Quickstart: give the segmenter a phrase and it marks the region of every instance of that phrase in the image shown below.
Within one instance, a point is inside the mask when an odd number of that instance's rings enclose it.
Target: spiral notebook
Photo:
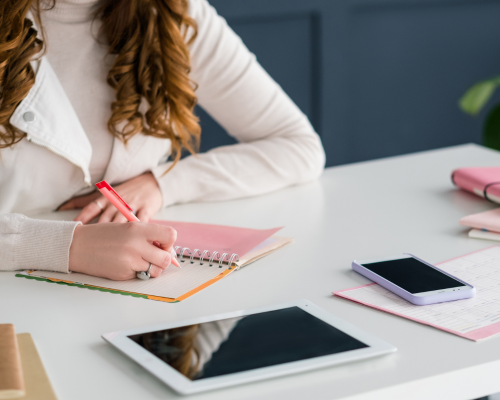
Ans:
[[[167,302],[175,302],[183,300],[211,285],[238,269],[251,263],[292,242],[291,238],[272,236],[282,228],[262,230],[216,225],[170,221],[150,221],[154,223],[168,225],[174,227],[178,234],[175,248],[182,268],[171,265],[164,271],[160,277],[144,281],[137,279],[125,281],[117,281],[76,273],[67,274],[47,271],[26,271],[15,276],[67,284],[81,287],[113,292]]]

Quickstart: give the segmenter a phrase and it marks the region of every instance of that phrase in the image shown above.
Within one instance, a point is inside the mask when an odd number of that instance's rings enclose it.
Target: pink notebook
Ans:
[[[495,246],[438,264],[440,269],[460,278],[476,287],[477,293],[473,298],[422,306],[412,304],[375,283],[365,285],[332,293],[337,296],[380,310],[393,314],[475,341],[477,341],[491,337],[500,333],[500,246]]]
[[[475,194],[488,200],[496,203],[500,203],[500,167],[470,167],[468,168],[461,168],[453,171],[451,178],[455,185],[465,190]]]
[[[465,226],[482,230],[486,230],[496,232],[500,232],[500,208],[488,211],[470,215],[462,218],[459,223]]]
[[[236,253],[241,257],[255,248],[282,228],[275,228],[262,230],[227,226],[185,222],[156,220],[151,220],[150,223],[172,226],[177,232],[177,240],[174,246],[179,246],[182,248],[188,248],[192,251],[198,249],[202,251],[207,250],[212,253],[216,250],[219,254],[228,253],[229,255]]]

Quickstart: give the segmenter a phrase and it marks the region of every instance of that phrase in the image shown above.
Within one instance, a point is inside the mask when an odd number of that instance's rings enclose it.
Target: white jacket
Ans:
[[[104,179],[113,184],[121,183],[147,171],[152,171],[161,187],[164,206],[193,201],[209,201],[226,200],[264,193],[317,178],[323,169],[325,158],[321,143],[307,119],[282,90],[267,74],[225,22],[205,0],[191,0],[190,13],[198,24],[198,37],[190,49],[192,60],[192,78],[198,85],[197,93],[199,104],[217,120],[239,143],[235,145],[221,147],[197,156],[184,159],[167,175],[162,175],[169,165],[170,141],[142,135],[135,135],[126,146],[115,138],[112,154]],[[90,143],[73,108],[47,59],[33,63],[36,73],[36,83],[11,117],[11,124],[27,134],[26,138],[14,146],[0,150],[0,270],[35,269],[47,269],[67,272],[69,248],[76,223],[70,222],[33,220],[19,214],[35,214],[53,210],[86,187],[91,188],[89,168],[92,151]]]

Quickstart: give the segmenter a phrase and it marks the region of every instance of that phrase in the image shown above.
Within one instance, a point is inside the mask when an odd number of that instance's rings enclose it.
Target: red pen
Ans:
[[[129,222],[140,222],[133,212],[133,210],[125,201],[105,180],[97,183],[96,186],[103,196],[105,196]],[[178,267],[181,267],[177,260],[175,251],[172,248],[171,253],[172,257],[171,259],[171,263]],[[159,247],[159,243],[153,242],[155,246]]]

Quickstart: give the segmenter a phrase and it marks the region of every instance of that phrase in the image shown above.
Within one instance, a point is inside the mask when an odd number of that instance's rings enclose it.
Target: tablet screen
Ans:
[[[226,319],[165,330],[127,336],[132,340],[165,362],[191,380],[197,380],[307,359],[369,347],[367,345],[297,307],[286,308],[242,317]]]

